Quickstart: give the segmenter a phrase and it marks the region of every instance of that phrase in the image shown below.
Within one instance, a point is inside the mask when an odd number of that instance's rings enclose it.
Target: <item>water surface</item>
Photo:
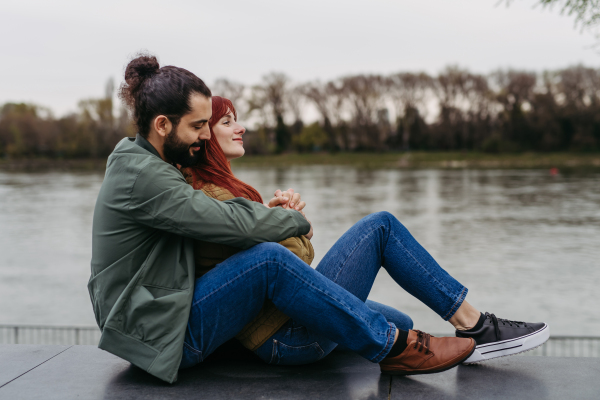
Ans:
[[[468,300],[477,307],[505,318],[550,322],[554,334],[596,335],[600,333],[599,291],[600,283],[600,173],[550,175],[545,170],[362,170],[345,167],[313,166],[284,169],[240,168],[235,171],[241,179],[255,186],[265,198],[270,198],[275,189],[292,187],[301,193],[307,204],[306,212],[314,227],[315,265],[343,232],[364,216],[383,209],[394,214],[450,273],[470,289]],[[96,173],[0,173],[0,323],[70,325],[94,325],[94,319],[86,287],[91,253],[91,225],[94,202],[104,175]],[[383,270],[376,280],[371,298],[399,308],[413,317],[417,328],[436,332],[451,332],[451,326],[399,288]]]

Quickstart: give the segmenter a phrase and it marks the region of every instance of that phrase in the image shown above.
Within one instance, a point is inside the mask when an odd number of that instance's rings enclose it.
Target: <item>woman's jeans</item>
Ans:
[[[259,313],[266,299],[270,299],[276,307],[292,319],[255,352],[264,360],[274,364],[302,364],[316,361],[330,352],[339,344],[374,362],[380,362],[391,349],[396,330],[395,320],[400,329],[410,329],[413,322],[403,314],[373,302],[365,303],[379,269],[383,266],[394,280],[403,288],[428,306],[445,320],[451,318],[466,296],[468,290],[442,269],[394,216],[386,212],[379,212],[365,217],[344,234],[329,251],[314,270],[282,246],[272,243],[263,243],[232,256],[197,280],[184,345],[182,368],[195,365],[236,334]]]

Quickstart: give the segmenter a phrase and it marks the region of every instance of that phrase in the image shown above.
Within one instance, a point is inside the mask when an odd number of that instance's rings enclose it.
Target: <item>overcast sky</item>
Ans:
[[[297,81],[332,78],[353,73],[387,73],[404,70],[436,73],[449,64],[456,64],[477,72],[489,72],[500,67],[536,70],[559,68],[579,63],[599,67],[600,54],[589,47],[595,43],[592,34],[580,32],[573,27],[573,18],[560,15],[559,10],[546,10],[535,6],[535,0],[515,0],[511,6],[498,5],[499,0],[305,0],[301,1],[257,0],[172,0],[168,1],[134,0],[71,1],[67,0],[1,0],[0,5],[0,104],[9,101],[33,102],[51,108],[58,116],[75,110],[79,99],[102,96],[106,79],[113,77],[120,84],[125,64],[139,50],[146,49],[158,56],[162,65],[175,65],[189,69],[210,84],[217,78],[225,77],[248,84],[258,82],[264,73],[281,70]]]

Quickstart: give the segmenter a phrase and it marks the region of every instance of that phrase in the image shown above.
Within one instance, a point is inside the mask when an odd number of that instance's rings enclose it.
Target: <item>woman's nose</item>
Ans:
[[[243,135],[246,131],[246,129],[242,126],[239,124],[238,123],[236,128],[237,128],[235,132],[236,134]]]

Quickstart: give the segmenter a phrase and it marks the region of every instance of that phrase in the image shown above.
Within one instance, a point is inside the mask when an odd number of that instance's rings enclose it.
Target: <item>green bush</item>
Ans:
[[[305,126],[299,134],[293,138],[293,144],[297,151],[302,152],[319,151],[328,143],[328,139],[327,135],[318,122]]]

